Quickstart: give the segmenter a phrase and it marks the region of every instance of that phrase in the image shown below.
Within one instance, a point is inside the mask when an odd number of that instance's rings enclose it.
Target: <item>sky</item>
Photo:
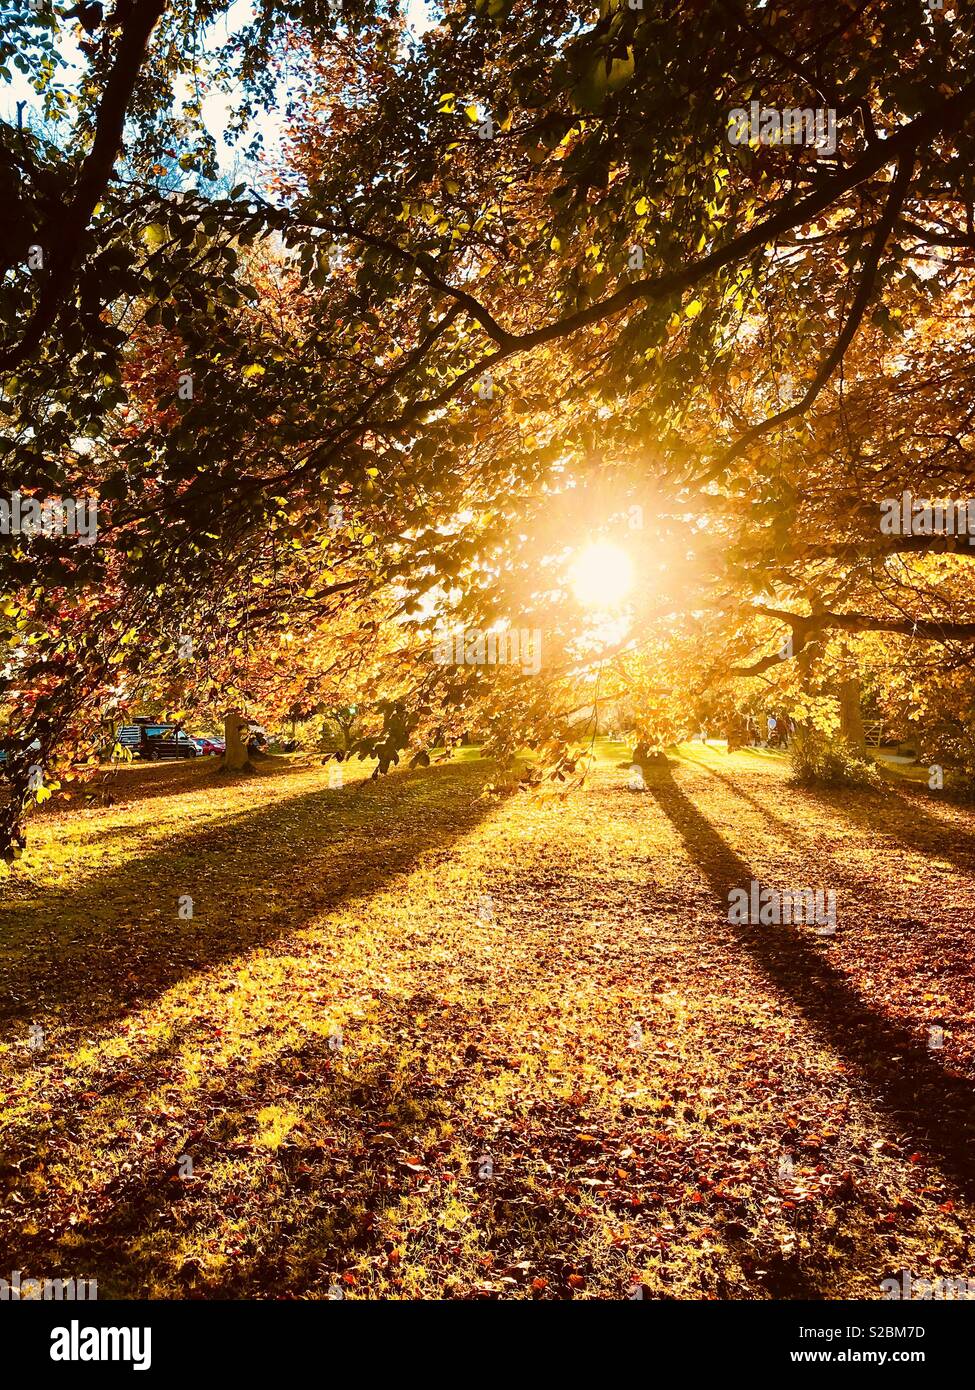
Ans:
[[[241,159],[241,152],[225,145],[221,137],[232,102],[230,98],[221,93],[213,93],[203,101],[203,114],[207,127],[217,140],[218,158],[222,172],[231,172]],[[30,124],[30,111],[36,108],[37,99],[26,77],[15,69],[11,69],[11,80],[0,87],[0,119],[12,123],[16,121],[18,101],[26,101],[25,122]],[[78,28],[73,22],[61,25],[59,36],[60,52],[67,65],[59,75],[60,81],[69,88],[87,66],[87,59],[78,46]],[[220,21],[211,27],[214,44],[223,43],[248,24],[253,14],[253,0],[234,0]],[[407,24],[416,35],[422,34],[433,25],[434,0],[406,0]],[[265,148],[272,152],[279,144],[281,123],[277,112],[263,112],[256,123],[264,138]],[[282,93],[282,109],[286,99]]]
[[[203,114],[207,127],[218,139],[218,161],[223,172],[231,172],[240,157],[235,149],[227,146],[219,139],[219,132],[224,129],[232,102],[224,93],[213,93],[203,101]],[[249,23],[253,13],[252,0],[234,0],[220,25],[216,26],[215,37],[222,42]],[[408,0],[406,10],[408,26],[416,35],[420,35],[434,24],[432,0]],[[259,113],[253,124],[263,135],[265,151],[272,153],[280,143],[281,120],[276,111]],[[286,95],[282,92],[282,108],[286,102]]]

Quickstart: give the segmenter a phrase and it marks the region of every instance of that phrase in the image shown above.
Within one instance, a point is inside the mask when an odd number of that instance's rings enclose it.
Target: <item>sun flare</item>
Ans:
[[[586,607],[608,611],[618,606],[629,594],[633,583],[633,564],[627,552],[611,542],[601,542],[588,546],[576,559],[570,573],[571,586],[577,600]]]

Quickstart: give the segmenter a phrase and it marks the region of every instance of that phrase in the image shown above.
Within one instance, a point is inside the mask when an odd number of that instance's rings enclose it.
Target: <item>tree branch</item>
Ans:
[[[744,676],[757,675],[794,657],[803,649],[813,632],[827,630],[851,632],[884,632],[909,636],[923,640],[943,642],[975,640],[975,622],[955,622],[908,617],[885,617],[861,613],[835,613],[827,610],[807,615],[801,615],[756,604],[752,612],[782,621],[790,626],[793,636],[791,656],[774,653],[743,667],[729,667],[729,674]]]
[[[41,290],[38,304],[19,343],[0,350],[0,367],[7,369],[18,364],[35,351],[56,318],[61,299],[70,287],[81,237],[108,182],[120,151],[126,114],[145,56],[150,36],[166,5],[166,0],[137,0],[124,24],[113,67],[109,76],[98,113],[93,144],[84,162],[73,194],[66,209],[59,214],[57,230],[49,261],[49,272]]]
[[[874,237],[871,242],[861,278],[847,319],[833,347],[821,365],[801,401],[779,412],[749,429],[724,451],[707,475],[708,480],[715,478],[732,462],[768,432],[804,414],[815,401],[841,362],[861,323],[869,301],[885,246],[897,220],[905,199],[914,167],[915,150],[911,149],[901,159]]]

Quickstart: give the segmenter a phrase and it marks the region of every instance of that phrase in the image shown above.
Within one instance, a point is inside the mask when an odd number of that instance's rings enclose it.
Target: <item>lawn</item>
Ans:
[[[75,803],[37,818],[28,852],[0,885],[1,1246],[7,1267],[31,1276],[97,1277],[99,1297],[597,1298],[877,1298],[891,1273],[967,1275],[973,1267],[975,817],[904,781],[886,795],[798,791],[780,754],[684,746],[637,791],[630,790],[621,746],[603,743],[590,782],[564,799],[480,795],[492,771],[477,755],[375,781],[357,764],[339,789],[314,759],[269,760],[255,777],[227,781],[206,763],[120,770],[108,804]],[[727,922],[727,890],[751,882],[836,890],[838,931],[826,939],[805,926],[738,926]]]

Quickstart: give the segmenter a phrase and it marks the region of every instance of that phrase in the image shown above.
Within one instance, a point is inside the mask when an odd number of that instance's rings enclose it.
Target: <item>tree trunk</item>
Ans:
[[[12,780],[9,784],[3,787],[4,797],[0,812],[0,859],[8,863],[12,862],[26,845],[24,825],[24,792],[19,783]]]
[[[841,734],[845,741],[855,748],[865,749],[865,739],[860,700],[860,682],[858,677],[854,676],[844,680],[840,687],[840,726]]]
[[[231,710],[225,715],[224,728],[225,751],[222,766],[226,771],[239,771],[249,767],[248,751],[246,742],[247,722],[238,710]]]

